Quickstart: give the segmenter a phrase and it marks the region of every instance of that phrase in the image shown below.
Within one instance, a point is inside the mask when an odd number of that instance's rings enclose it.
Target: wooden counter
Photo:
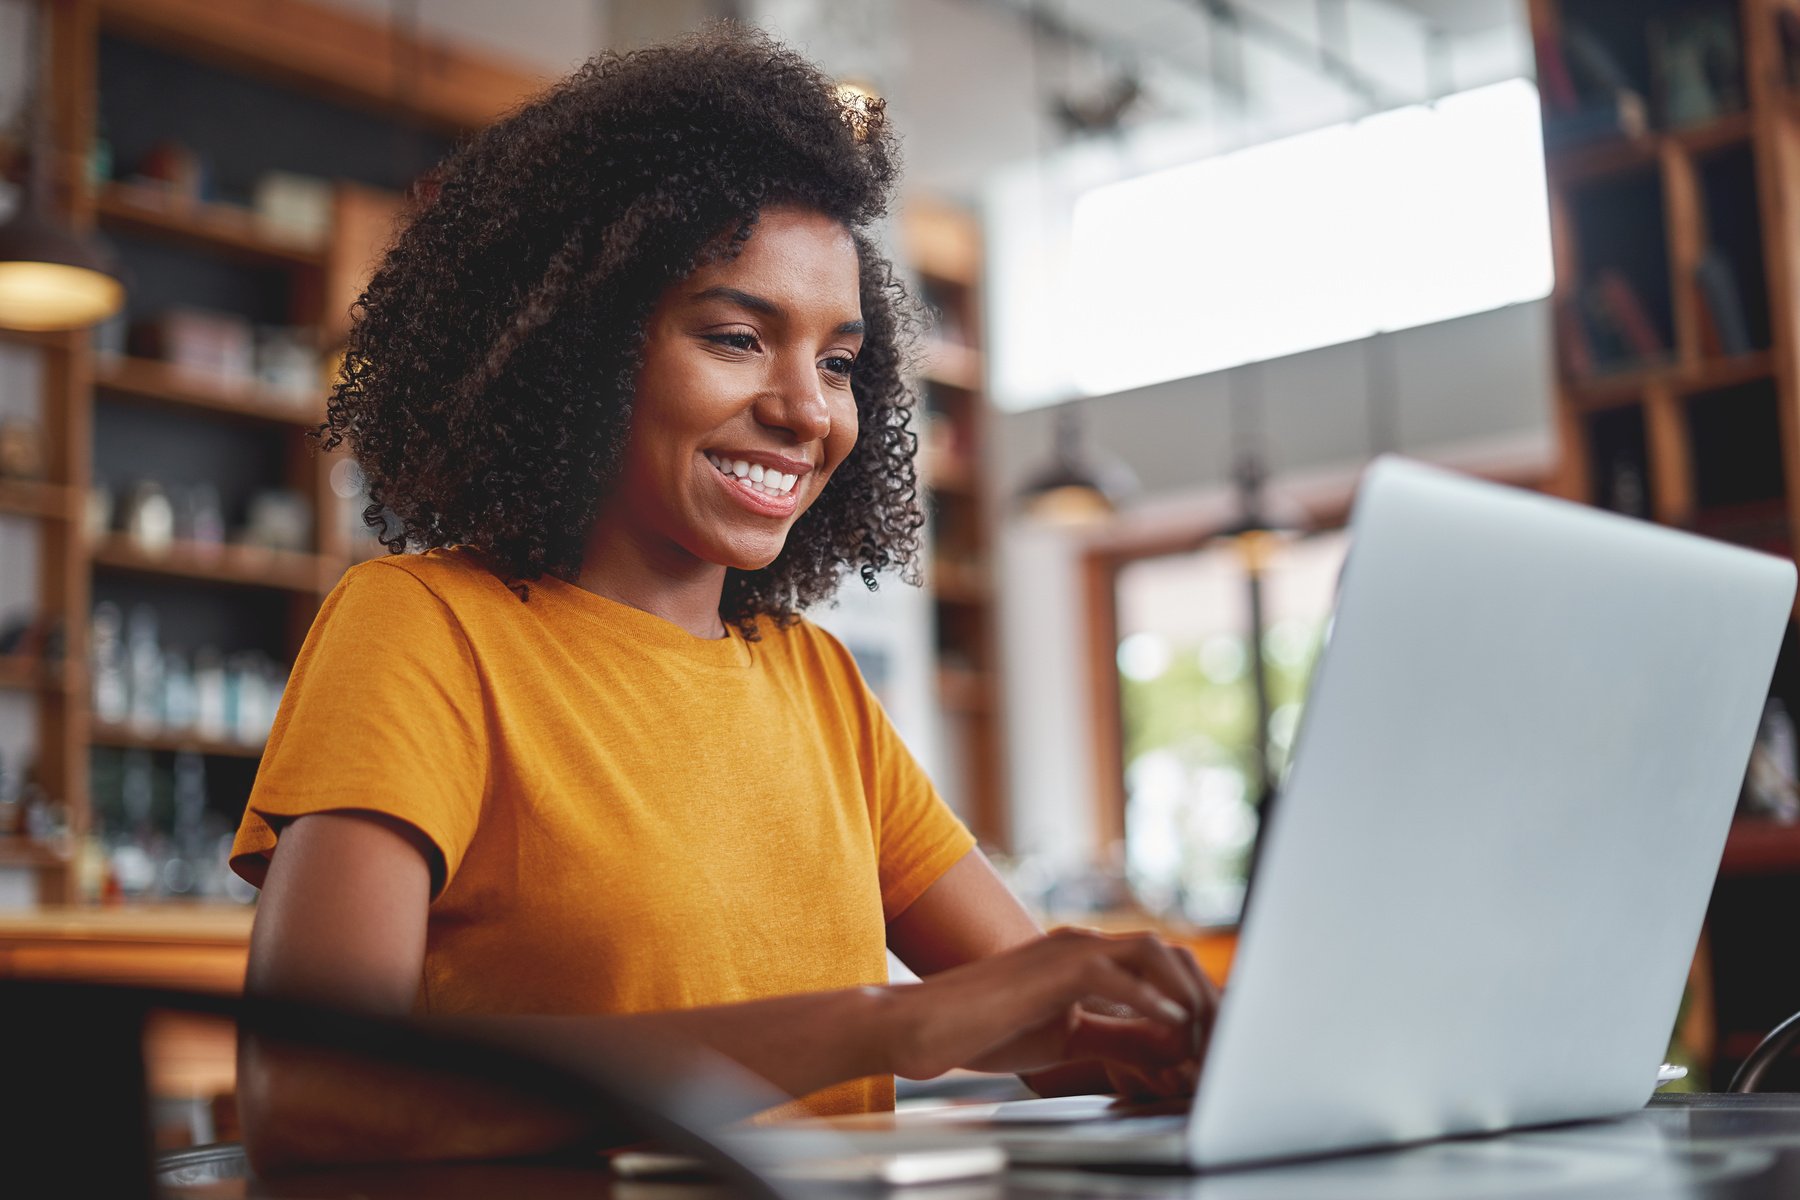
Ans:
[[[87,908],[48,907],[26,910],[0,910],[0,977],[76,980],[184,988],[234,994],[242,989],[254,908],[223,904]],[[164,1014],[153,1019],[146,1033],[146,1058],[153,1095],[167,1097],[210,1097],[233,1092],[235,1085],[235,1030],[225,1021]]]

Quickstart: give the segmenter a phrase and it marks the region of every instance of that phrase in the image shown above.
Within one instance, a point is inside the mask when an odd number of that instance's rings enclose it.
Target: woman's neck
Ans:
[[[582,566],[574,582],[583,589],[667,620],[699,638],[716,639],[727,635],[719,610],[727,568],[698,558],[672,543],[649,544],[603,522],[590,534]]]

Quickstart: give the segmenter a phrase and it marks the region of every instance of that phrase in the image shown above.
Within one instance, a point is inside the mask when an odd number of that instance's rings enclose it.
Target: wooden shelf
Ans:
[[[0,835],[0,867],[16,867],[39,868],[67,866],[70,860],[68,855],[38,841],[19,835]]]
[[[43,664],[35,657],[0,657],[0,688],[15,690],[28,690],[37,688],[44,680]]]
[[[924,485],[929,491],[940,494],[972,497],[976,496],[975,472],[971,464],[962,456],[935,456],[924,459]]]
[[[973,392],[981,389],[983,368],[980,351],[958,343],[937,339],[927,345],[922,370],[923,377],[934,384]]]
[[[321,244],[300,242],[267,229],[250,209],[188,200],[152,185],[112,183],[101,186],[95,198],[95,212],[103,227],[121,232],[148,236],[206,250],[256,265],[322,270],[326,252]]]
[[[193,752],[210,756],[258,759],[262,756],[264,745],[201,737],[193,733],[173,732],[145,735],[127,726],[103,725],[96,723],[91,730],[89,739],[92,745],[129,749],[175,752]]]
[[[231,70],[279,80],[335,102],[347,102],[384,114],[408,116],[458,135],[487,125],[550,84],[541,67],[505,58],[488,49],[472,52],[456,42],[416,34],[410,38],[384,16],[324,3],[219,3],[215,0],[98,0],[100,31],[158,45],[181,55],[222,64]]]
[[[83,0],[46,8],[42,42],[25,65],[45,82],[43,100],[54,115],[50,162],[59,214],[107,233],[138,266],[130,317],[146,316],[171,302],[299,329],[305,345],[321,352],[341,343],[347,312],[406,203],[403,193],[446,139],[473,134],[553,82],[543,71],[425,36],[379,16],[348,12],[330,0],[274,0],[244,5],[205,0]],[[352,560],[329,477],[338,457],[315,453],[300,435],[323,420],[328,387],[322,370],[291,395],[244,380],[224,380],[160,361],[97,354],[95,332],[0,332],[0,350],[21,346],[42,363],[32,383],[58,479],[70,488],[0,481],[0,524],[35,517],[44,553],[36,603],[79,643],[97,601],[166,603],[218,601],[223,640],[291,663],[318,604]],[[330,229],[285,228],[243,203],[202,202],[152,179],[102,183],[89,178],[97,120],[122,105],[137,105],[144,129],[211,155],[219,178],[247,182],[284,165],[279,146],[208,138],[203,113],[244,98],[290,114],[294,136],[327,135],[328,152],[307,170],[332,183]],[[313,535],[294,553],[182,543],[148,555],[123,536],[88,537],[89,485],[134,458],[163,463],[165,476],[241,494],[278,487],[304,498],[314,512]],[[90,748],[97,744],[183,748],[254,759],[256,748],[186,737],[138,739],[127,730],[93,729],[87,663],[78,649],[51,671],[33,663],[0,663],[0,688],[38,703],[62,694],[27,746],[45,790],[67,803],[73,829],[92,829]],[[65,868],[40,873],[41,897],[69,903],[95,882]],[[320,102],[357,116],[334,134]],[[18,141],[0,135],[0,161],[17,157]],[[393,162],[396,137],[416,151]],[[137,586],[158,580],[192,582],[151,589]]]
[[[1750,143],[1753,130],[1752,115],[1746,111],[1674,130],[1650,133],[1635,139],[1616,139],[1553,151],[1547,155],[1547,169],[1563,183],[1573,183],[1601,178],[1610,175],[1655,168],[1665,148],[1673,148],[1690,155],[1706,155]]]
[[[1748,145],[1753,135],[1753,119],[1751,113],[1745,110],[1702,122],[1667,131],[1661,135],[1664,141],[1694,155],[1703,155]]]
[[[66,486],[34,481],[0,479],[0,513],[65,521],[76,521],[80,514],[80,501],[76,492]]]
[[[307,593],[319,592],[340,574],[344,563],[326,556],[252,548],[234,545],[216,547],[176,544],[163,554],[147,554],[123,535],[116,534],[90,546],[90,558],[96,567],[242,586],[259,587]]]
[[[935,600],[941,603],[969,605],[987,605],[993,601],[993,590],[991,582],[982,570],[966,565],[940,561],[932,565],[928,587]]]
[[[135,357],[102,357],[95,360],[94,377],[96,387],[108,393],[175,408],[196,409],[284,427],[309,428],[324,420],[322,384],[320,399],[301,406],[248,380],[235,382],[175,364]]]
[[[1580,409],[1591,410],[1615,407],[1639,401],[1648,388],[1665,385],[1678,394],[1685,395],[1770,379],[1774,376],[1774,358],[1769,351],[1760,351],[1735,357],[1711,360],[1692,367],[1671,364],[1578,380],[1568,380],[1566,384],[1573,402]]]
[[[65,672],[57,672],[51,663],[36,655],[0,655],[0,689],[26,691],[67,692],[75,686],[73,679]]]
[[[1738,819],[1733,822],[1726,844],[1719,872],[1721,877],[1800,872],[1800,825],[1786,825],[1764,820]]]

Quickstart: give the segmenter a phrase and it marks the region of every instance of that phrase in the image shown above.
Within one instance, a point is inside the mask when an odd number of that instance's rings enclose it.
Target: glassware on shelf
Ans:
[[[226,536],[226,526],[221,502],[217,488],[204,482],[174,490],[174,537],[203,556],[216,557],[223,553]]]
[[[289,488],[259,490],[250,499],[244,528],[239,538],[243,545],[285,552],[305,552],[312,534],[312,512],[304,496]]]
[[[157,637],[157,615],[149,605],[134,605],[130,615],[127,638],[127,653],[129,689],[129,724],[135,732],[149,737],[162,730],[163,660]]]
[[[206,789],[203,758],[196,753],[182,752],[175,755],[174,768],[172,836],[168,840],[161,862],[159,883],[162,894],[178,896],[191,894],[202,887],[206,845],[205,829]]]
[[[22,762],[16,765],[9,765],[4,756],[0,756],[0,838],[16,835],[21,832],[23,813],[20,801],[25,771]]]
[[[124,753],[121,792],[121,800],[124,817],[123,828],[110,833],[108,856],[111,871],[121,893],[128,897],[141,897],[154,891],[158,875],[158,865],[149,850],[153,834],[152,824],[155,790],[152,756],[148,750],[134,749]]]
[[[162,713],[164,729],[170,732],[185,733],[193,731],[197,718],[197,698],[194,676],[185,655],[178,650],[170,649],[163,653],[163,676]]]
[[[173,544],[174,534],[174,509],[163,486],[155,480],[143,480],[138,483],[131,496],[125,517],[125,529],[135,546],[146,554],[159,555],[167,553]]]
[[[196,711],[195,732],[204,739],[223,740],[228,734],[226,695],[226,675],[223,656],[218,649],[208,646],[201,649],[196,653],[194,675]]]
[[[113,491],[103,482],[96,482],[89,488],[84,509],[83,526],[86,537],[91,541],[99,541],[111,532],[114,518],[115,498]]]
[[[95,606],[91,620],[90,639],[90,670],[92,682],[92,700],[95,717],[102,723],[123,724],[129,715],[129,693],[123,637],[123,616],[118,606],[110,602],[101,602]]]
[[[135,837],[148,834],[154,803],[155,784],[152,754],[147,749],[136,748],[125,751],[122,758],[121,793],[120,798],[124,824],[119,833]]]

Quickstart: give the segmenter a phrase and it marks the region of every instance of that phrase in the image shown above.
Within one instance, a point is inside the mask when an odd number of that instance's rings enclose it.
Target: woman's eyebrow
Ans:
[[[784,308],[773,300],[734,288],[722,285],[709,288],[694,294],[691,298],[692,303],[699,303],[711,300],[724,300],[747,310],[779,319],[786,319],[788,314]],[[866,326],[864,320],[856,319],[841,323],[833,332],[846,335],[866,333]]]

